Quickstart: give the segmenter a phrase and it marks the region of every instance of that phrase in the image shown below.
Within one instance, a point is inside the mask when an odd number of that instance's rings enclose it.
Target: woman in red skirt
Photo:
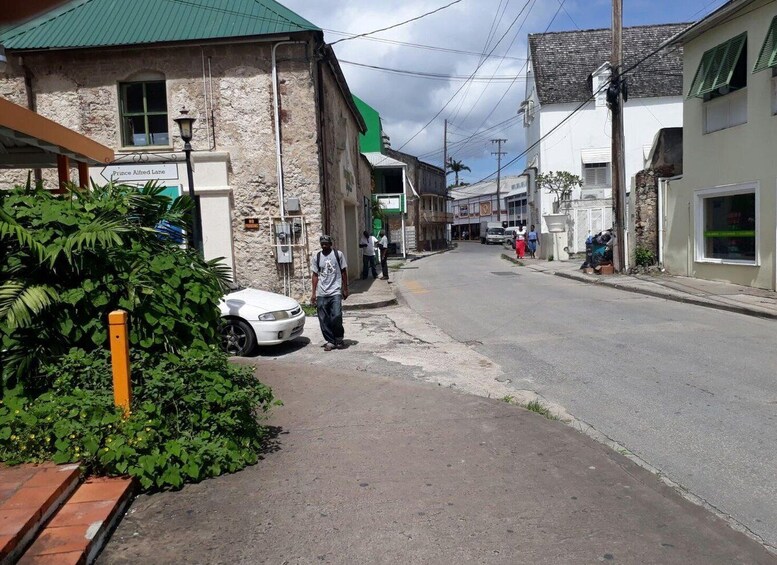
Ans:
[[[517,258],[521,259],[524,258],[526,242],[525,239],[525,228],[520,225],[515,237],[515,245]]]

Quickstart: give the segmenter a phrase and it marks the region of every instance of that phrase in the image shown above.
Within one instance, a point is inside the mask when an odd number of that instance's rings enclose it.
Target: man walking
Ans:
[[[360,240],[359,247],[362,248],[363,256],[362,280],[366,280],[368,275],[368,270],[371,270],[373,279],[377,278],[377,272],[375,262],[375,244],[379,241],[365,229]]]
[[[320,238],[321,250],[313,255],[311,259],[312,283],[312,295],[311,302],[316,305],[321,331],[325,340],[324,350],[343,349],[344,345],[343,339],[344,333],[342,318],[342,301],[348,297],[347,265],[343,252],[333,249],[331,236],[323,234]]]
[[[379,231],[380,239],[378,244],[380,251],[380,258],[382,273],[381,280],[388,280],[388,266],[387,262],[388,250],[388,239],[384,230]]]

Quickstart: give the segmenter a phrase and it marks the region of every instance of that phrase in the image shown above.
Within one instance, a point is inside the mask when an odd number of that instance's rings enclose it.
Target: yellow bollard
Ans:
[[[123,408],[125,415],[129,415],[131,396],[129,355],[129,347],[127,327],[128,313],[122,310],[117,310],[109,313],[108,318],[109,322],[110,342],[115,404]]]

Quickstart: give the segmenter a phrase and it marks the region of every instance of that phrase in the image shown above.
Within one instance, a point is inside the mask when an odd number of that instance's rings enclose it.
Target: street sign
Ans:
[[[179,178],[177,165],[168,163],[167,164],[131,163],[133,164],[110,165],[103,168],[100,175],[107,181],[121,182],[138,181],[167,180],[174,180]]]
[[[373,196],[379,203],[384,212],[389,213],[402,213],[406,212],[405,203],[405,199],[403,194],[378,194]]]

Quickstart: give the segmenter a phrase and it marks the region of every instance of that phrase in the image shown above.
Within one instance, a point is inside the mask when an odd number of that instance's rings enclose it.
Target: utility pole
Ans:
[[[621,75],[623,55],[622,34],[622,0],[613,0],[612,9],[612,56],[610,80],[607,96],[612,114],[612,164],[613,208],[613,226],[615,234],[615,241],[613,251],[614,270],[621,273],[625,267],[625,231],[624,226],[625,204],[625,165],[624,154],[623,99],[623,83]]]
[[[493,139],[491,143],[497,143],[498,148],[498,152],[492,152],[492,155],[496,155],[498,160],[497,183],[497,218],[500,223],[501,221],[501,159],[502,155],[506,155],[506,153],[501,151],[502,143],[506,143],[507,139]]]
[[[448,165],[447,142],[447,118],[444,121],[444,139],[443,162],[443,167],[445,179],[445,185],[447,188],[447,169]]]

